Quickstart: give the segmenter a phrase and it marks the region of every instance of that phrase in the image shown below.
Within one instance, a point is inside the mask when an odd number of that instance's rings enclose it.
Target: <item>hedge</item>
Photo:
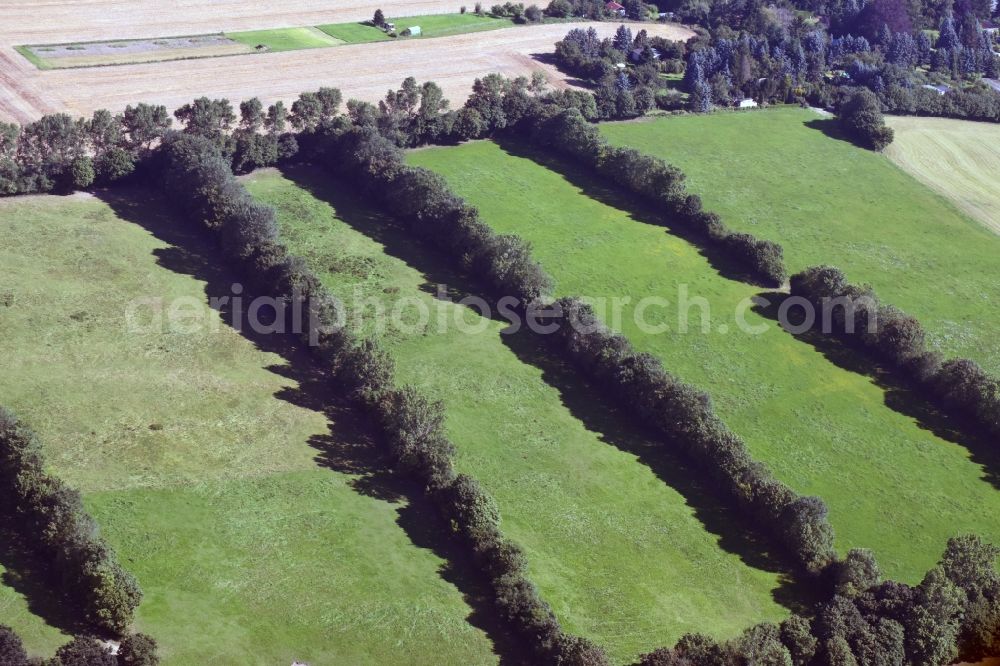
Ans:
[[[80,493],[46,472],[40,443],[32,431],[7,410],[0,406],[0,495],[6,506],[13,507],[12,526],[24,541],[53,570],[53,580],[80,610],[80,620],[101,633],[120,635],[126,631],[141,600],[142,593],[134,577],[121,567],[110,545],[100,537],[98,525],[84,509]]]
[[[783,248],[775,242],[759,239],[749,234],[730,231],[716,214],[704,211],[699,196],[686,192],[683,172],[674,166],[634,149],[610,146],[595,125],[588,122],[576,108],[555,111],[549,105],[531,119],[533,140],[583,165],[657,207],[666,219],[678,222],[704,242],[718,247],[742,266],[762,285],[775,287],[783,284],[787,276],[783,261]]]
[[[802,566],[813,573],[821,570],[834,559],[832,528],[826,520],[826,505],[818,498],[800,497],[775,479],[763,465],[751,459],[743,441],[729,431],[713,411],[708,396],[668,375],[655,358],[635,353],[625,338],[606,331],[585,305],[571,298],[556,304],[594,327],[595,332],[585,336],[564,325],[559,332],[565,350],[585,373],[602,380],[604,388],[634,410],[637,414],[711,473],[720,484],[785,544]],[[509,242],[510,252],[494,252],[503,237],[497,236],[479,219],[478,212],[452,193],[443,178],[424,170],[406,166],[398,149],[375,132],[356,127],[343,133],[331,133],[326,139],[325,164],[336,172],[346,175],[408,224],[410,231],[442,248],[473,276],[484,281],[496,297],[516,296],[523,307],[545,299],[551,284],[541,267],[531,259],[528,246],[519,239]],[[665,170],[648,170],[648,190],[665,191],[679,187],[679,179],[671,177],[665,164]],[[590,129],[583,131],[583,140],[574,144],[581,153],[602,141]],[[570,131],[582,130],[582,126],[572,122]]]
[[[820,327],[828,318],[825,334],[844,339],[884,362],[905,380],[912,381],[943,410],[970,421],[994,437],[1000,437],[1000,380],[990,375],[974,361],[961,358],[945,360],[937,353],[927,349],[924,329],[918,320],[890,305],[881,303],[872,289],[849,284],[841,270],[829,266],[820,266],[807,269],[791,277],[791,293],[811,303],[818,311],[813,324]],[[853,312],[853,318],[848,318],[849,312]]]
[[[318,360],[330,370],[330,380],[335,389],[344,391],[369,413],[397,469],[422,483],[430,499],[470,550],[477,565],[490,580],[499,612],[538,659],[557,664],[605,664],[604,651],[583,639],[565,634],[553,613],[526,576],[524,552],[500,533],[500,518],[494,502],[471,477],[456,474],[453,463],[454,447],[443,430],[444,412],[442,403],[430,401],[413,387],[395,387],[393,359],[372,340],[358,340],[338,326],[338,305],[302,260],[289,254],[279,238],[273,209],[254,202],[232,172],[215,143],[199,136],[168,134],[163,145],[162,182],[167,193],[190,215],[216,234],[223,251],[259,293],[297,303],[313,317],[299,335]],[[521,265],[515,256],[506,266],[495,265],[492,275],[498,285],[510,284],[514,275],[532,275],[532,265]],[[389,153],[372,153],[369,168],[382,164],[397,165]],[[418,176],[397,181],[412,192],[421,193],[422,179]],[[454,240],[482,250],[473,226],[466,237]],[[437,204],[452,213],[464,214],[444,201]],[[474,251],[469,260],[475,263],[487,261]]]

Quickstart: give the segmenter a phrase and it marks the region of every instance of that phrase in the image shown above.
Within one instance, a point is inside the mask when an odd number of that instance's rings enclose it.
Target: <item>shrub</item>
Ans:
[[[894,137],[893,129],[885,125],[880,103],[876,95],[870,90],[866,88],[861,88],[844,102],[838,110],[838,116],[843,127],[860,145],[879,151],[883,149],[891,143]]]
[[[0,625],[0,664],[7,666],[27,666],[28,662],[28,656],[23,646],[21,639],[11,628],[4,625]]]
[[[54,659],[50,662],[51,666],[117,666],[117,661],[115,656],[93,638],[77,637],[57,650]]]
[[[114,182],[122,179],[132,174],[136,167],[135,159],[131,153],[119,147],[113,147],[100,155],[95,161],[95,170],[98,179],[103,182]]]
[[[863,549],[851,549],[844,560],[838,563],[836,569],[836,593],[846,597],[856,596],[880,583],[881,576],[878,565],[871,551]]]
[[[137,633],[125,637],[121,642],[117,657],[119,666],[158,666],[160,661],[157,652],[157,643],[153,638],[145,634]]]
[[[70,167],[71,181],[71,186],[75,189],[84,189],[92,185],[96,177],[92,159],[88,157],[77,157],[72,162]]]

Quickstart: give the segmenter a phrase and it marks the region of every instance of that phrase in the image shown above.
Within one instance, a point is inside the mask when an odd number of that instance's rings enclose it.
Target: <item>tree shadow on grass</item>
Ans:
[[[802,123],[808,128],[820,131],[829,138],[847,143],[860,148],[864,146],[859,146],[844,130],[836,118],[818,118]]]
[[[11,516],[3,515],[0,519],[0,562],[5,570],[0,578],[0,582],[24,597],[27,602],[29,612],[40,618],[51,627],[70,635],[88,635],[94,630],[81,620],[75,603],[67,596],[56,593],[65,586],[58,580],[58,572],[40,563],[38,557],[23,540],[13,523]]]
[[[718,499],[720,491],[700,481],[703,476],[677,457],[662,454],[663,446],[656,444],[657,436],[630,425],[634,419],[601,401],[594,389],[581,380],[576,372],[558,359],[558,352],[546,348],[538,336],[526,329],[518,333],[502,334],[500,339],[522,362],[542,370],[544,381],[559,392],[562,403],[587,429],[598,434],[601,441],[634,455],[667,485],[680,493],[706,531],[718,537],[721,549],[739,556],[747,566],[779,574],[779,586],[772,592],[776,602],[794,611],[808,613],[824,596],[814,580],[793,576],[794,566],[781,552],[772,551],[767,538],[740,525],[744,520]],[[445,284],[449,286],[449,296],[478,296],[487,292],[471,279],[447,268],[453,262],[437,250],[418,243],[391,218],[363,208],[346,185],[317,169],[295,167],[283,171],[286,177],[335,208],[338,218],[359,232],[383,245],[386,254],[398,258],[427,278],[423,286]],[[509,323],[494,316],[493,320]]]
[[[913,419],[920,428],[943,440],[960,445],[970,452],[972,461],[983,469],[983,480],[1000,490],[1000,453],[992,443],[992,439],[975,424],[939,410],[914,384],[899,376],[898,372],[879,362],[866,352],[851,346],[839,339],[815,330],[795,334],[778,325],[785,332],[811,346],[837,367],[866,377],[884,393],[884,404],[896,412]],[[754,296],[758,303],[752,311],[775,322],[779,322],[778,312],[785,300],[792,297],[788,294],[777,292],[763,292]],[[794,327],[800,326],[805,320],[800,308],[789,308],[787,315],[788,323]]]
[[[753,284],[759,284],[752,274],[746,271],[741,262],[735,261],[723,248],[708,244],[704,240],[639,199],[637,195],[628,194],[615,184],[607,185],[588,168],[574,164],[561,157],[533,146],[529,142],[503,135],[493,140],[508,155],[531,160],[541,166],[562,176],[584,195],[596,201],[626,213],[630,219],[638,223],[665,228],[666,232],[691,244],[719,275],[727,279]]]
[[[538,334],[524,330],[502,336],[503,341],[520,360],[541,370],[544,381],[559,392],[562,404],[590,431],[596,433],[601,441],[631,455],[648,468],[666,485],[679,493],[706,531],[718,537],[718,545],[726,552],[737,555],[747,566],[779,575],[779,585],[772,591],[773,600],[794,612],[808,615],[817,604],[828,597],[813,578],[795,575],[796,566],[781,549],[774,546],[773,539],[755,526],[746,527],[746,519],[735,508],[719,499],[724,492],[685,459],[669,451],[660,435],[635,424],[635,419],[601,395],[599,389],[582,380],[574,369]]]
[[[394,218],[364,204],[348,185],[318,168],[305,165],[294,165],[282,169],[282,174],[317,199],[332,205],[339,219],[355,230],[382,245],[385,255],[398,259],[418,272],[427,279],[419,286],[420,290],[437,298],[443,295],[448,300],[455,301],[475,296],[484,290],[450,266],[452,262],[427,244],[415,241],[410,233]]]
[[[320,466],[351,476],[350,486],[360,494],[396,505],[397,523],[416,547],[429,550],[444,562],[438,573],[443,579],[458,589],[472,611],[465,620],[485,633],[502,664],[525,664],[523,650],[496,614],[489,582],[478,570],[419,486],[395,474],[377,444],[370,428],[346,399],[327,368],[320,367],[292,335],[257,333],[239,320],[231,303],[221,299],[233,296],[232,285],[239,282],[226,268],[219,251],[204,231],[168,212],[162,197],[148,190],[99,191],[98,196],[112,207],[118,216],[145,229],[170,247],[154,250],[158,265],[177,273],[190,276],[204,283],[206,301],[221,303],[218,311],[223,321],[262,351],[279,355],[285,362],[265,368],[293,382],[275,393],[275,397],[302,408],[323,413],[328,419],[328,433],[311,437],[308,444],[317,451],[315,459]],[[242,293],[243,303],[248,305],[254,294]]]

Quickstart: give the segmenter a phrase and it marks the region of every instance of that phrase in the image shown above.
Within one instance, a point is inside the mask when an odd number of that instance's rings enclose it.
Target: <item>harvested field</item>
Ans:
[[[952,119],[913,117],[889,117],[888,122],[895,132],[895,140],[884,152],[894,163],[936,192],[951,200],[957,207],[1000,235],[1000,186],[995,177],[1000,167],[1000,125]]]
[[[415,41],[364,44],[327,50],[268,53],[253,57],[240,56],[107,68],[41,71],[10,50],[8,60],[19,60],[11,74],[15,86],[7,91],[0,89],[0,100],[13,95],[14,114],[0,101],[0,119],[26,121],[43,114],[61,111],[83,116],[103,107],[115,112],[139,101],[161,104],[173,109],[201,95],[229,98],[234,103],[257,95],[267,104],[281,99],[288,103],[302,92],[326,85],[340,87],[346,97],[376,102],[408,76],[437,82],[453,104],[460,104],[468,95],[475,78],[494,72],[515,76],[542,70],[554,86],[567,87],[566,77],[550,65],[540,63],[531,55],[552,53],[554,43],[573,27],[594,26],[602,37],[612,36],[618,25],[613,23],[565,23],[513,28]],[[643,26],[651,35],[684,40],[694,33],[679,25],[651,24]],[[22,99],[38,90],[46,90],[46,97],[37,104],[18,104]],[[8,54],[0,47],[0,57]]]
[[[335,3],[328,0],[298,0],[279,2],[259,0],[182,0],[166,3],[149,0],[21,0],[17,2],[4,2],[4,19],[0,29],[0,45],[157,37],[281,27],[294,27],[370,19],[377,8],[395,16],[457,12],[461,3],[438,0],[394,0],[390,2],[373,2]]]

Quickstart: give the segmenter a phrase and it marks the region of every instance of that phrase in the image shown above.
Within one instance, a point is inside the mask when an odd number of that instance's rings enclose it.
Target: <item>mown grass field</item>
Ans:
[[[447,14],[404,17],[393,17],[386,14],[386,21],[395,24],[397,33],[413,26],[419,26],[422,34],[413,38],[431,38],[510,27],[515,24],[509,19],[486,16],[478,16],[472,12],[464,14]],[[361,23],[318,25],[318,29],[331,36],[348,43],[365,43],[392,39],[383,31],[373,26]]]
[[[252,48],[262,45],[266,46],[268,50],[274,52],[334,46],[345,43],[345,40],[339,39],[313,27],[300,27],[242,32],[226,33],[226,37]]]
[[[995,373],[1000,373],[1000,320],[995,305],[1000,299],[1000,273],[996,271],[1000,237],[960,213],[951,203],[890,163],[887,158],[824,134],[836,123],[796,107],[768,111],[680,117],[602,125],[605,135],[614,143],[637,147],[679,166],[688,176],[689,189],[701,195],[707,208],[720,214],[727,224],[782,243],[788,267],[793,272],[812,265],[829,264],[841,267],[852,281],[871,283],[883,299],[918,317],[930,332],[933,345],[946,354],[971,357]],[[975,165],[980,177],[989,179],[989,163]]]
[[[669,371],[712,394],[719,413],[732,429],[746,439],[754,456],[770,465],[777,475],[800,493],[819,495],[828,502],[840,552],[852,547],[873,548],[886,574],[914,584],[937,560],[949,536],[974,531],[1000,543],[1000,492],[986,477],[997,472],[996,460],[984,460],[979,445],[973,460],[963,440],[949,441],[928,430],[942,425],[919,411],[922,403],[898,388],[887,388],[862,373],[868,369],[852,355],[817,348],[780,329],[775,322],[748,309],[743,313],[748,326],[770,328],[757,336],[741,331],[736,308],[761,289],[727,278],[699,249],[644,217],[625,212],[634,204],[564,162],[554,162],[557,172],[526,156],[525,147],[510,147],[510,153],[487,141],[453,147],[424,149],[410,153],[409,162],[441,172],[457,191],[480,209],[484,220],[501,233],[518,233],[533,244],[535,257],[555,276],[558,295],[580,295],[593,300],[627,296],[619,327],[637,347],[661,358]],[[690,310],[690,330],[681,333],[678,310],[683,288],[690,299],[701,298],[710,309],[710,330],[702,334],[699,306]],[[668,299],[669,307],[656,304],[645,313],[649,324],[669,324],[668,332],[643,332],[633,318],[640,299],[651,296]],[[782,112],[762,122],[776,122],[775,132],[782,131],[781,121],[802,123],[797,113]],[[867,155],[848,164],[826,163],[832,174],[842,174],[852,164],[869,165]],[[945,212],[948,208],[915,185],[911,194]],[[612,130],[651,131],[657,123],[622,125]],[[888,164],[886,182],[912,182]],[[745,205],[756,209],[782,205],[778,202],[748,200]],[[727,169],[728,157],[721,152],[711,158],[719,170]],[[952,223],[975,235],[975,227],[959,218]],[[840,207],[842,214],[859,210],[855,200]],[[911,277],[902,271],[895,278],[903,286]],[[817,131],[818,141],[835,142]],[[741,175],[746,182],[755,182],[752,174]],[[654,147],[656,134],[651,134],[647,146]]]
[[[104,201],[87,197],[23,197],[0,201],[0,353],[5,360],[0,379],[0,402],[15,411],[42,436],[52,472],[84,492],[85,502],[126,567],[136,574],[146,594],[135,627],[156,637],[165,665],[319,663],[495,664],[492,642],[469,618],[475,611],[464,598],[463,569],[451,567],[437,547],[424,506],[406,501],[410,492],[349,463],[370,451],[364,429],[346,413],[320,411],[313,391],[299,383],[299,366],[239,335],[204,305],[210,295],[228,294],[232,281],[213,250],[147,192],[125,190]],[[0,590],[1,619],[25,638],[32,653],[47,656],[65,639],[43,621],[58,624],[60,618],[44,613],[46,596],[5,575]],[[126,316],[131,302],[152,297],[205,316],[203,330],[188,333],[156,326],[129,329]],[[145,307],[136,321],[151,324],[154,311]],[[12,566],[7,548],[0,551],[0,566]]]
[[[960,209],[1000,235],[1000,183],[995,176],[1000,170],[1000,125],[943,118],[897,117],[886,118],[895,133],[895,139],[885,152],[892,161],[926,185],[951,201]]]
[[[437,283],[450,285],[450,298],[459,299],[469,285],[447,268],[449,260],[417,243],[382,216],[372,212],[324,173],[299,167],[284,174],[260,170],[244,180],[255,197],[276,207],[283,235],[293,251],[301,255],[351,311],[373,313],[376,306],[357,304],[369,300],[390,312],[400,302],[403,326],[378,327],[371,316],[355,323],[360,330],[378,335],[395,357],[400,381],[412,383],[445,402],[448,432],[457,447],[459,468],[479,479],[500,504],[504,532],[526,548],[531,576],[567,630],[592,638],[608,648],[617,662],[627,662],[692,630],[728,637],[759,621],[781,619],[788,611],[777,602],[803,601],[798,589],[781,578],[780,568],[740,535],[742,529],[680,464],[653,471],[635,458],[646,446],[643,434],[629,427],[627,420],[591,397],[565,369],[523,338],[500,335],[504,323],[484,319],[467,307],[435,298]],[[477,331],[462,332],[453,323],[439,329],[440,318],[449,323],[459,318]],[[425,307],[430,319],[421,322],[416,306]]]

